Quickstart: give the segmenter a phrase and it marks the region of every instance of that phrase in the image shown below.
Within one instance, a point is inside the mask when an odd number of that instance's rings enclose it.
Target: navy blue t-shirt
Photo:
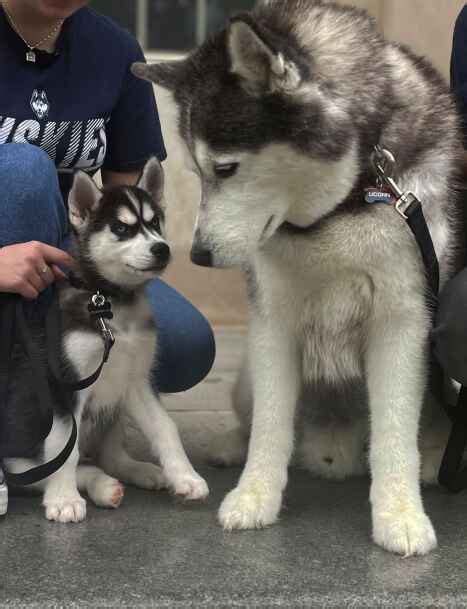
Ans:
[[[144,61],[142,50],[135,39],[111,20],[84,7],[67,19],[58,38],[55,53],[37,52],[36,64],[25,62],[26,46],[10,25],[4,12],[0,8],[0,144],[11,142],[29,142],[45,150],[56,164],[65,201],[72,181],[73,170],[80,169],[93,173],[102,167],[117,172],[140,170],[150,156],[155,155],[162,161],[166,156],[157,109],[151,84],[132,76],[129,68],[134,61]]]

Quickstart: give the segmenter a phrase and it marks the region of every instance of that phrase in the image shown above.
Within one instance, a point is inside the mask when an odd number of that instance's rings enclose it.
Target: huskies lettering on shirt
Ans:
[[[42,122],[38,120],[30,119],[19,121],[13,117],[0,117],[0,145],[11,142],[18,143],[28,143],[37,145],[49,154],[59,171],[74,169],[83,169],[91,171],[99,169],[102,165],[106,154],[107,144],[105,125],[108,119],[99,118],[81,121]]]

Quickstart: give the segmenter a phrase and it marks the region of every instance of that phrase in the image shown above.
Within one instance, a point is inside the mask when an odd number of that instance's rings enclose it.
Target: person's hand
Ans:
[[[27,243],[10,245],[0,248],[0,292],[16,293],[28,299],[35,299],[45,289],[55,281],[66,279],[66,275],[57,266],[74,267],[74,261],[72,257],[62,250],[36,241],[32,241]]]

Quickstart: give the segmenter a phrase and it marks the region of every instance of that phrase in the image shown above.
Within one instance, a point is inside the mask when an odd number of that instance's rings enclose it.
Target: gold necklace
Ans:
[[[5,0],[2,3],[4,11],[10,23],[14,30],[28,48],[28,50],[26,53],[26,62],[36,63],[36,54],[35,52],[39,46],[50,39],[59,29],[62,25],[64,21],[63,19],[59,20],[52,30],[42,39],[34,45],[30,45],[24,38],[20,32],[11,14],[7,8],[7,4]]]

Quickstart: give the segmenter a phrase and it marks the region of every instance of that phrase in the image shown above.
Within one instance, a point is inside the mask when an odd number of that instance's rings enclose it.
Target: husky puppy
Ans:
[[[442,285],[456,269],[460,222],[456,217],[457,199],[452,189],[461,161],[459,122],[452,100],[440,75],[425,61],[403,47],[384,41],[366,12],[318,0],[269,0],[232,19],[226,30],[210,39],[184,61],[148,66],[136,63],[134,73],[172,91],[180,112],[180,130],[203,185],[191,256],[196,263],[218,267],[242,265],[248,281],[250,306],[248,358],[254,403],[248,457],[238,485],[223,501],[218,517],[226,529],[260,528],[277,521],[294,444],[294,423],[299,395],[307,385],[307,410],[315,411],[334,407],[320,397],[327,387],[342,398],[349,423],[368,407],[371,424],[369,446],[373,539],[387,550],[406,555],[425,554],[436,546],[435,532],[423,506],[420,488],[420,459],[417,441],[422,403],[427,384],[431,311],[427,297],[427,283],[419,248],[410,230],[393,206],[365,204],[364,189],[375,185],[370,156],[376,143],[390,150],[396,157],[395,177],[402,188],[413,191],[425,204],[424,210],[440,263]],[[317,450],[333,441],[332,433],[325,436],[326,416],[314,437]],[[340,428],[340,442],[349,447],[354,442],[355,424]],[[357,395],[362,402],[355,405],[346,396]]]
[[[114,317],[108,324],[116,339],[116,343],[98,381],[89,388],[77,394],[75,400],[75,414],[80,430],[79,447],[83,456],[91,456],[105,471],[90,465],[78,465],[79,455],[78,445],[62,468],[38,485],[44,490],[44,503],[47,519],[63,522],[82,521],[86,514],[86,505],[78,490],[85,490],[96,505],[117,508],[123,496],[123,487],[117,479],[146,488],[167,487],[186,499],[202,499],[208,495],[208,486],[193,469],[184,451],[176,426],[163,407],[151,384],[152,370],[157,357],[157,330],[144,290],[147,283],[162,273],[170,259],[170,249],[164,237],[163,170],[157,159],[151,159],[146,165],[137,187],[112,187],[100,191],[93,180],[83,171],[76,175],[69,198],[69,217],[74,233],[73,255],[79,263],[74,283],[77,287],[65,286],[60,289],[63,333],[63,359],[75,378],[87,378],[98,368],[103,356],[103,342],[95,323],[89,319],[88,307],[89,298],[97,290],[111,298]],[[125,449],[123,424],[129,418],[140,429],[160,466],[134,461]],[[56,413],[52,429],[43,446],[43,460],[47,461],[56,456],[66,443],[70,428],[69,419]],[[16,472],[35,464],[29,460],[7,461],[9,471]]]

